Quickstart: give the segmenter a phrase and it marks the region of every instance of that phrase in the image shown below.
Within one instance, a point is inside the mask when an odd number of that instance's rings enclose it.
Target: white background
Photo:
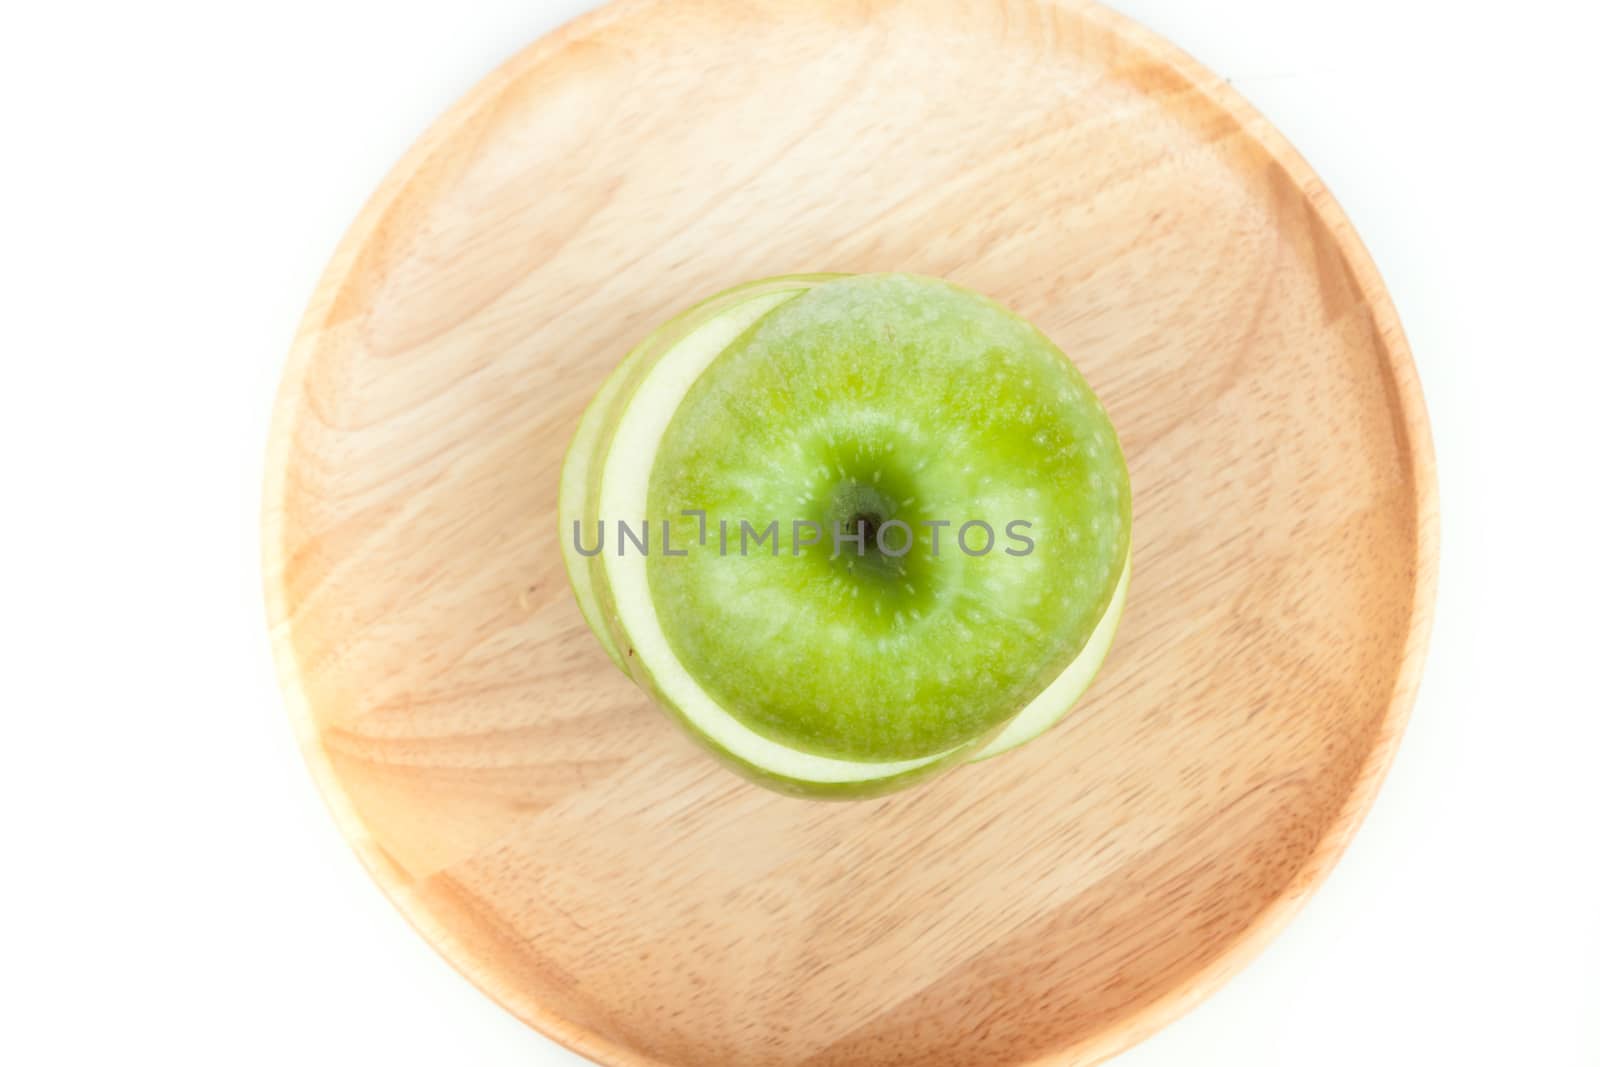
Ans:
[[[337,239],[391,163],[445,106],[521,45],[589,5],[577,0],[278,0],[272,3],[6,4],[0,24],[0,557],[3,561],[0,776],[0,1063],[120,1063],[132,1054],[172,1063],[569,1065],[580,1062],[501,1012],[434,956],[382,899],[332,827],[292,745],[269,661],[258,582],[257,509],[270,400],[298,315]],[[1386,787],[1343,863],[1300,917],[1241,977],[1119,1065],[1600,1064],[1600,699],[1593,688],[1600,635],[1596,556],[1600,291],[1594,5],[1530,0],[1515,5],[1394,0],[1122,0],[1118,4],[1232,79],[1298,145],[1344,204],[1384,273],[1415,349],[1435,428],[1443,510],[1442,582],[1431,658],[1412,724]]]

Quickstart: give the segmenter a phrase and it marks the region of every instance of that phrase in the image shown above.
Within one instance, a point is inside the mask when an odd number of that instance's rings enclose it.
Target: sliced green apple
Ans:
[[[1077,372],[1037,330],[985,298],[931,279],[880,275],[835,279],[779,279],[718,297],[630,355],[586,413],[562,475],[562,536],[577,599],[608,652],[701,742],[762,785],[808,795],[861,795],[896,788],[970,758],[984,758],[1020,744],[1058,720],[1085,689],[1106,655],[1127,590],[1130,499],[1121,451],[1103,411]],[[629,523],[655,541],[651,555],[612,550],[585,559],[568,542],[574,517],[594,531],[601,518]],[[894,531],[902,553],[869,535],[861,546],[825,543],[836,521],[847,531]],[[721,523],[731,520],[739,548],[729,553]],[[821,546],[802,544],[802,524],[826,538]]]

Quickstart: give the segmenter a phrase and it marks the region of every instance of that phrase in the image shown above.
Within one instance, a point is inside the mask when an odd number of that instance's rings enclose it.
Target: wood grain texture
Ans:
[[[1349,224],[1302,159],[1231,90],[1178,51],[1103,8],[1045,0],[641,1],[612,5],[529,47],[447,113],[397,167],[352,228],[314,296],[278,398],[264,514],[270,626],[295,727],[338,820],[379,883],[428,940],[493,998],[558,1041],[607,1065],[1094,1063],[1138,1040],[1212,990],[1276,932],[1341,854],[1390,760],[1418,681],[1436,574],[1436,491],[1424,407],[1393,307]],[[562,572],[554,515],[562,449],[601,378],[649,328],[689,302],[748,278],[795,272],[887,270],[936,274],[998,298],[1036,323],[1076,360],[1107,405],[1127,450],[1135,491],[1135,580],[1119,640],[1085,704],[1042,741],[903,795],[848,806],[787,799],[746,785],[694,748],[611,666],[581,620]]]

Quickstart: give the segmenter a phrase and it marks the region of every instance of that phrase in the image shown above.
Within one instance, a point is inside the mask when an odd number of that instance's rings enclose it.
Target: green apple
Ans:
[[[939,280],[899,275],[781,277],[729,290],[674,320],[638,346],[605,384],[580,423],[562,475],[562,542],[578,602],[607,652],[703,745],[761,784],[807,796],[877,794],[1019,745],[1058,721],[1086,689],[1109,649],[1129,584],[1131,494],[1120,446],[1101,406],[1072,364],[1038,330],[992,301]]]

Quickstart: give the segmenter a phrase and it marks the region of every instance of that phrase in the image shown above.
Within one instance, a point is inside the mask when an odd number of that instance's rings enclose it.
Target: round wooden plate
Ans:
[[[352,228],[314,296],[278,399],[266,499],[266,576],[272,631],[293,718],[323,791],[375,878],[428,940],[487,993],[549,1036],[606,1065],[1089,1064],[1132,1044],[1215,988],[1281,927],[1342,852],[1389,764],[1418,681],[1435,580],[1435,487],[1424,406],[1395,313],[1370,260],[1329,195],[1287,143],[1221,81],[1166,43],[1103,8],[1066,2],[641,0],[610,6],[533,45],[469,94],[402,161]],[[941,275],[997,298],[1039,324],[1082,368],[1120,428],[1135,485],[1135,580],[1118,643],[1086,702],[1059,728],[1031,746],[899,796],[847,805],[786,799],[745,784],[690,745],[608,661],[580,618],[562,570],[555,516],[558,466],[580,412],[607,371],[655,324],[689,303],[744,279],[792,272],[885,270]]]

